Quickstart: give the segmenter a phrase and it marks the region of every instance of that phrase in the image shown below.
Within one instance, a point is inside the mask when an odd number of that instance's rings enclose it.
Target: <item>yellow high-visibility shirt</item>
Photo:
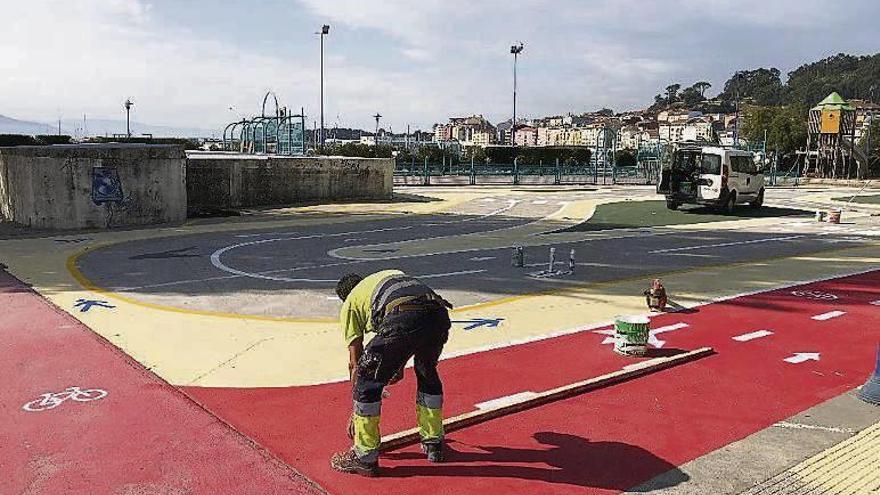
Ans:
[[[381,282],[389,277],[404,274],[399,270],[383,270],[367,276],[360,282],[355,287],[347,297],[342,306],[339,318],[346,345],[350,345],[352,341],[359,337],[363,337],[365,333],[375,331],[372,324],[371,304],[373,293]]]

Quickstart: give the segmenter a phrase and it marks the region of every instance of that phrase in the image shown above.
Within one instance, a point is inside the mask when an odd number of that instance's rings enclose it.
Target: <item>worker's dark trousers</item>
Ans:
[[[353,389],[354,411],[354,448],[361,461],[376,462],[381,439],[379,422],[383,389],[399,369],[413,356],[417,381],[416,411],[423,443],[440,442],[443,436],[442,415],[443,387],[436,368],[444,345],[448,338],[450,322],[446,308],[432,303],[422,309],[406,311],[395,311],[388,315],[377,330],[377,334],[367,345],[358,365],[357,379]]]

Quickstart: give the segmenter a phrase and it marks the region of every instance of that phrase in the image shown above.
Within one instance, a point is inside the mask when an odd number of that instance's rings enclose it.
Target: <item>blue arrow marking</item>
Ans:
[[[464,330],[470,330],[484,326],[491,328],[498,327],[501,322],[504,321],[504,318],[476,318],[468,320],[458,320],[450,322],[456,324],[465,324]]]
[[[74,307],[79,307],[81,312],[87,312],[93,307],[111,308],[111,309],[116,307],[111,305],[106,301],[100,300],[94,300],[78,299],[74,305]]]

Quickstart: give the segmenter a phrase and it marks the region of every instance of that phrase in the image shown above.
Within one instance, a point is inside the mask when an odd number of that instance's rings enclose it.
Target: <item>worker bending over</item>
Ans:
[[[357,274],[344,275],[338,282],[336,292],[343,301],[340,320],[349,353],[349,371],[353,386],[354,405],[350,431],[354,446],[349,450],[336,453],[331,459],[331,466],[338,471],[374,476],[378,474],[378,457],[381,438],[379,425],[383,387],[402,377],[402,370],[409,358],[414,356],[417,385],[416,409],[423,451],[431,462],[442,461],[443,434],[442,413],[443,389],[436,367],[450,328],[448,310],[452,306],[426,285],[398,270],[384,270],[363,278]],[[364,333],[377,333],[364,348]]]

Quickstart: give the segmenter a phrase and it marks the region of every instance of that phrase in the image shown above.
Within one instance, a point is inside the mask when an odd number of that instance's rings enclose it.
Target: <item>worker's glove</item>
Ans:
[[[347,432],[348,438],[353,440],[355,435],[354,428],[354,415],[352,414],[349,419],[347,427]]]

